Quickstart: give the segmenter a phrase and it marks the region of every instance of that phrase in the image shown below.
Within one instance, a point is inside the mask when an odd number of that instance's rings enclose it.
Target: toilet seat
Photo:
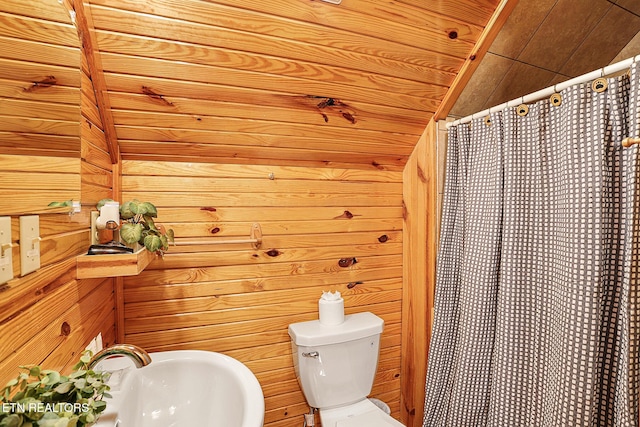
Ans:
[[[328,409],[320,409],[320,416],[323,427],[360,427],[364,426],[371,427],[403,427],[405,426],[383,411],[368,399],[365,399],[353,404],[343,407]]]
[[[376,410],[338,421],[335,427],[360,427],[364,426],[373,427],[390,427],[403,426],[403,425],[379,409]]]

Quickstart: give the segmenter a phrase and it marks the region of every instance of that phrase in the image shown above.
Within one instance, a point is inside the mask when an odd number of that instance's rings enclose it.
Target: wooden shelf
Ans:
[[[151,261],[156,257],[155,253],[150,252],[143,247],[136,252],[131,254],[85,255],[77,256],[77,278],[80,279],[137,275],[146,268]]]

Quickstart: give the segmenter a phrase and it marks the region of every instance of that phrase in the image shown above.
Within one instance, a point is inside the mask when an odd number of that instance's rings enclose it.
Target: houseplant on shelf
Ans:
[[[21,373],[0,390],[0,427],[81,427],[93,425],[107,406],[102,397],[110,397],[108,393],[109,387],[106,383],[110,373],[90,370],[88,366],[92,352],[84,351],[78,363],[73,368],[73,372],[67,376],[53,370],[44,370],[37,366],[21,366],[20,368],[26,371]]]
[[[154,220],[157,216],[157,209],[151,202],[143,202],[136,199],[121,204],[119,209],[120,217],[122,223],[119,231],[121,240],[126,243],[132,245],[138,243],[143,246],[149,251],[158,253],[161,255],[169,248],[168,244],[174,241],[174,233],[172,229],[166,229],[163,226],[155,224]],[[113,202],[113,199],[103,199],[97,203],[98,210],[108,202]]]

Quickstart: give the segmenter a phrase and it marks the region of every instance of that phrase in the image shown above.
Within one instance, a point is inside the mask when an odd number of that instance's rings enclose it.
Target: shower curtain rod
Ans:
[[[526,103],[534,102],[559,92],[573,85],[582,83],[624,70],[629,67],[635,62],[640,60],[640,55],[638,55],[591,72],[552,86],[498,105],[482,111],[453,121],[446,124],[447,129],[453,126],[470,122],[474,119],[484,117],[491,113],[501,111],[509,107],[514,107]]]

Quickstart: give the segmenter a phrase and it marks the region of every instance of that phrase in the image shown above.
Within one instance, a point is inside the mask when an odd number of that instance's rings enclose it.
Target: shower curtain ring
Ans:
[[[524,103],[524,95],[521,99],[521,102],[519,106],[517,106],[516,111],[516,112],[519,116],[523,117],[527,115],[529,111],[529,107]]]

